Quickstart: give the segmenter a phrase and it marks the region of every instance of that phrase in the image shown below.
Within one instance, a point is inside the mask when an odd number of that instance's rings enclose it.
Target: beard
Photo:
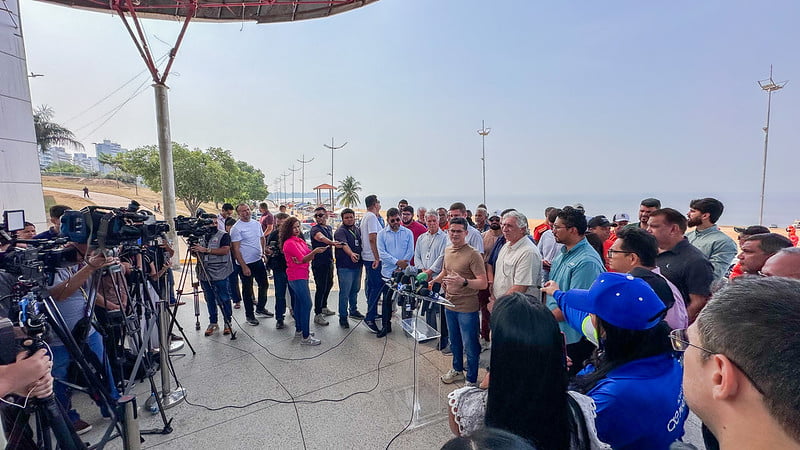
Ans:
[[[698,218],[699,217],[696,217],[688,219],[687,224],[688,227],[695,227],[701,224],[702,224],[702,219]]]
[[[491,225],[490,223],[490,229],[493,230],[497,230],[501,229],[501,225],[496,223],[492,223]]]

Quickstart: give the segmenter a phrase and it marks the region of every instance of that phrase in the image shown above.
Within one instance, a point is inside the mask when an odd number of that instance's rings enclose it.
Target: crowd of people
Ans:
[[[703,421],[706,448],[800,448],[800,381],[800,353],[800,251],[789,238],[757,225],[737,229],[739,245],[716,226],[724,210],[722,202],[711,197],[691,201],[685,214],[652,198],[642,199],[635,224],[627,213],[588,216],[582,204],[545,209],[545,222],[531,230],[526,215],[514,209],[492,211],[480,204],[473,213],[460,201],[437,209],[415,208],[404,200],[384,211],[376,194],[366,196],[363,217],[348,207],[338,212],[341,222],[335,230],[329,223],[332,213],[322,206],[314,210],[308,245],[299,219],[282,211],[273,215],[265,202],[256,221],[248,204],[224,204],[219,214],[206,215],[213,230],[190,249],[200,262],[198,270],[210,316],[206,337],[219,332],[219,312],[223,313],[223,334],[231,334],[233,313],[244,304],[245,323],[255,326],[272,317],[278,331],[292,324],[299,345],[321,345],[310,326],[329,326],[328,317],[338,315],[339,326],[346,329],[356,320],[380,339],[393,331],[393,293],[387,281],[411,266],[426,274],[431,283],[439,283],[452,307],[424,301],[419,312],[440,335],[436,348],[453,359],[451,368],[439,378],[443,384],[464,383],[449,394],[451,430],[458,436],[447,448],[484,442],[515,442],[541,449],[654,449],[679,448],[690,407]],[[83,303],[79,288],[102,267],[122,263],[124,277],[136,263],[93,253],[76,243],[83,261],[55,280],[50,293],[65,305]],[[61,206],[50,210],[54,226],[38,237],[58,237]],[[156,281],[170,269],[167,257],[163,265],[151,264],[145,271]],[[480,353],[491,348],[489,371],[479,380]],[[102,341],[90,331],[88,347],[103,361]],[[62,379],[64,359],[54,350],[53,377]],[[327,307],[335,279],[338,283],[338,308]],[[366,303],[363,315],[357,305],[363,279]],[[56,386],[56,395],[68,411],[69,397]],[[274,286],[274,313],[268,310],[270,279]],[[48,380],[41,376],[33,383],[41,391]],[[81,318],[64,315],[72,327]],[[19,235],[32,237],[35,231],[26,228]],[[76,413],[69,417],[85,429]],[[124,308],[124,299],[109,307]]]

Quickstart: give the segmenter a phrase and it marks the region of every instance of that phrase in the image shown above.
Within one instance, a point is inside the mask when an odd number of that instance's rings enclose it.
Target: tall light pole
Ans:
[[[304,202],[305,194],[304,184],[305,178],[305,171],[304,173],[305,165],[307,164],[314,160],[313,156],[311,159],[310,159],[306,161],[304,158],[304,154],[303,154],[301,159],[296,160],[301,164],[301,171],[302,169],[301,176],[301,198],[302,202]]]
[[[485,137],[491,132],[491,128],[485,128],[485,123],[482,119],[482,128],[479,130],[477,130],[478,134],[481,135],[482,141],[482,155],[481,159],[482,161],[483,183],[483,204],[486,205],[486,182],[485,159]]]
[[[769,129],[771,109],[771,96],[773,92],[781,89],[789,82],[786,81],[775,83],[772,77],[772,64],[770,67],[770,76],[768,79],[758,81],[760,88],[768,93],[768,103],[766,121],[766,125],[762,128],[765,134],[762,170],[762,178],[760,204],[759,219],[759,224],[763,226],[763,218],[765,195],[766,172],[767,164]]]
[[[280,174],[283,179],[283,185],[284,199],[283,203],[285,204],[288,203],[288,195],[286,187],[286,178],[287,178],[289,174],[284,172],[284,173]]]
[[[292,180],[291,184],[292,188],[292,204],[296,203],[295,202],[295,177],[294,173],[300,170],[300,168],[295,168],[293,163],[292,167],[288,169],[292,172]]]
[[[277,187],[277,202],[279,206],[282,203],[281,194],[281,177],[277,177],[274,182]]]
[[[334,145],[334,138],[332,137],[331,141],[331,145],[323,144],[325,148],[329,148],[331,151],[331,186],[335,186],[334,181],[334,151],[342,148],[347,145],[348,141],[338,147]],[[331,208],[335,210],[335,201],[332,197],[331,202]]]

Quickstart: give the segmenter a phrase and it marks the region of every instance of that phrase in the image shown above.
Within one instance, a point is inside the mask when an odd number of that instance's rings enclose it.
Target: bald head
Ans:
[[[796,247],[792,247],[781,250],[767,260],[763,266],[761,272],[767,276],[776,276],[800,279],[800,248]]]

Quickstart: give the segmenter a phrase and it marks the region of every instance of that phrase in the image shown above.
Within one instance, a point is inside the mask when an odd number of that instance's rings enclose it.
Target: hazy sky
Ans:
[[[798,56],[800,1],[781,0],[760,4],[747,1],[610,2],[578,1],[557,2],[450,0],[383,0],[366,7],[326,19],[274,25],[191,23],[169,79],[172,139],[196,147],[221,146],[265,171],[268,184],[302,156],[316,159],[306,167],[306,188],[330,180],[330,152],[322,144],[350,142],[334,156],[336,181],[351,174],[362,183],[365,193],[458,195],[481,190],[481,119],[493,130],[486,140],[488,196],[555,191],[563,193],[615,192],[695,192],[700,196],[724,192],[759,192],[767,97],[756,84],[774,63],[776,81],[797,80],[773,96],[767,192],[796,192],[800,126],[800,60]],[[56,110],[56,120],[72,128],[88,148],[105,137],[129,148],[156,143],[154,99],[142,61],[118,17],[22,0],[22,20],[30,71],[46,75],[30,80],[34,105],[47,104]],[[181,27],[179,21],[144,21],[154,55],[164,55]],[[142,91],[101,128],[95,129],[144,82]],[[72,119],[135,76],[135,80],[93,109]]]

